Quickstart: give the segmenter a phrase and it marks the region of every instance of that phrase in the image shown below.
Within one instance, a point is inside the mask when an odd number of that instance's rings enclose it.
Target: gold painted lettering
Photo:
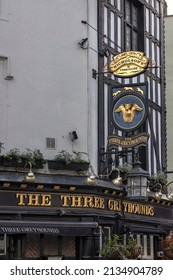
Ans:
[[[71,207],[82,207],[82,196],[72,196],[71,200],[72,199]]]
[[[16,198],[20,198],[19,199],[18,205],[20,206],[24,206],[25,204],[24,199],[28,198],[27,197],[27,194],[20,193],[16,193]]]
[[[39,204],[39,198],[40,194],[28,194],[28,206],[38,206]]]
[[[63,202],[62,206],[66,207],[70,206],[68,204],[69,199],[70,201],[70,196],[62,195],[61,194],[60,198]]]
[[[51,195],[43,195],[45,194],[41,195],[42,199],[41,202],[42,200],[41,205],[42,206],[51,206]]]
[[[123,202],[124,212],[127,212],[127,208],[128,204],[127,202]]]
[[[119,201],[113,200],[110,199],[108,202],[108,209],[110,210],[121,211],[121,205]]]
[[[87,207],[92,208],[93,206],[93,200],[91,196],[84,196],[83,200],[84,199],[83,207],[86,207],[89,208]]]
[[[154,208],[152,207],[150,207],[150,211],[148,212],[150,212],[150,216],[154,216]]]

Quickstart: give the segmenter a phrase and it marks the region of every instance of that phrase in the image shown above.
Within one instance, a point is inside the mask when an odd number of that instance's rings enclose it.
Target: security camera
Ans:
[[[163,251],[159,251],[158,253],[157,251],[157,257],[163,257],[164,256],[164,252]]]

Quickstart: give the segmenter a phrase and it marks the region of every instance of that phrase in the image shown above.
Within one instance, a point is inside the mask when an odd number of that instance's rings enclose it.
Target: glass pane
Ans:
[[[119,33],[117,35],[118,45],[120,48],[118,48],[119,53],[121,51],[121,32],[117,32]],[[118,26],[118,30],[121,30],[121,19],[122,18],[118,17],[118,21],[117,22]]]
[[[133,6],[132,9],[132,23],[136,28],[137,26],[137,7]]]
[[[111,18],[111,22],[110,20],[111,24],[111,35],[110,33],[111,37],[111,38],[112,43],[111,41],[111,47],[114,48],[114,43],[113,43],[115,40],[114,36],[115,36],[114,24],[115,20],[115,15],[112,11],[110,16]]]
[[[150,237],[151,236],[147,235],[147,255],[150,255],[151,253],[150,239]]]
[[[125,18],[129,23],[131,21],[131,17],[130,8],[130,2],[128,1],[126,1],[125,6]]]
[[[157,39],[160,40],[160,20],[157,16]]]
[[[160,12],[160,4],[158,0],[156,0],[156,9],[159,14]]]
[[[108,17],[108,10],[105,6],[104,8],[104,33],[107,37],[108,33],[107,27]],[[107,43],[108,43],[108,42],[107,38],[104,38],[104,42]]]
[[[146,40],[146,56],[149,57],[150,57],[150,47],[149,49],[150,43],[150,41],[147,37]]]
[[[121,3],[122,1],[121,0],[117,0],[117,9],[120,10],[121,10]]]
[[[137,36],[137,32],[133,31],[132,36],[132,50],[137,50],[138,48]]]
[[[154,33],[155,21],[155,17],[154,13],[152,13],[151,20],[152,20],[151,23],[151,33],[154,37],[155,34]]]
[[[146,31],[149,32],[149,10],[150,9],[146,8]]]
[[[130,50],[131,48],[131,29],[128,27],[126,27],[126,50]]]

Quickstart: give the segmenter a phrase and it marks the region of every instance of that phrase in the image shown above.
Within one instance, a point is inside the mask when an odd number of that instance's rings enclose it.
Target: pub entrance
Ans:
[[[22,259],[26,260],[51,259],[59,260],[64,259],[70,260],[81,259],[87,259],[91,257],[91,251],[92,247],[91,245],[92,241],[91,236],[66,236],[42,234],[17,234],[13,235],[9,234],[4,234],[4,244],[1,251],[0,259],[5,259],[18,260]]]

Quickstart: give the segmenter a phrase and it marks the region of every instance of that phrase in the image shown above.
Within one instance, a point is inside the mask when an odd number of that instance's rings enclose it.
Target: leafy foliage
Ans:
[[[83,160],[81,157],[81,153],[79,152],[74,152],[73,151],[74,155],[71,154],[65,150],[61,150],[58,154],[58,155],[55,156],[55,160],[58,162],[61,162],[67,164],[67,165],[71,163],[85,163],[88,161]]]
[[[27,162],[25,163],[29,162],[33,165],[37,162],[39,161],[42,164],[44,164],[46,161],[43,156],[39,149],[32,150],[28,149],[26,149],[26,151],[22,153],[21,153],[19,149],[15,148],[13,149],[12,149],[5,154],[4,153],[3,158],[9,160],[9,161],[14,160],[18,163]]]
[[[138,247],[137,243],[135,239],[131,238],[128,239],[127,244],[124,244],[120,243],[119,236],[115,234],[110,238],[108,240],[103,246],[101,250],[101,252],[102,256],[107,258],[110,259],[133,259],[138,257],[141,252],[141,247]]]

